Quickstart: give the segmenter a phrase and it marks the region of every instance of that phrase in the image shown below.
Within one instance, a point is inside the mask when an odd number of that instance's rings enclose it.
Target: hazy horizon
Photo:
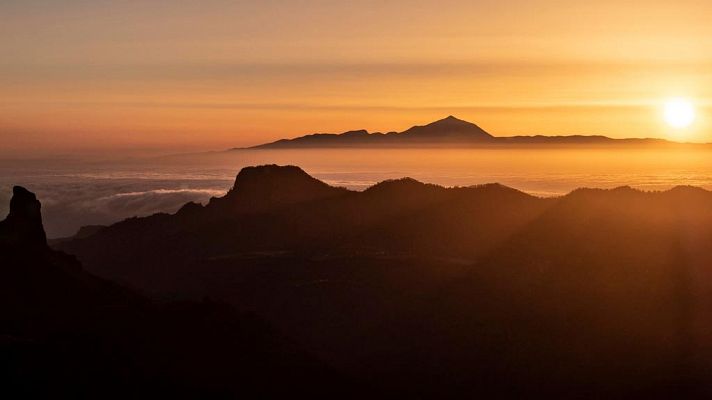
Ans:
[[[134,216],[144,216],[159,212],[175,212],[188,201],[206,203],[210,197],[224,195],[233,184],[236,175],[242,167],[265,164],[296,165],[314,176],[332,185],[362,190],[383,180],[407,177],[448,187],[498,183],[538,196],[563,195],[579,187],[608,188],[627,185],[644,190],[664,190],[680,185],[692,185],[712,190],[712,150],[708,149],[563,148],[476,149],[354,149],[246,150],[165,157],[123,158],[110,159],[77,157],[66,159],[0,161],[0,215],[4,215],[13,185],[23,185],[42,197],[46,229],[50,237],[73,235],[81,225],[110,224]]]
[[[180,156],[227,152],[237,150],[245,150],[262,145],[285,139],[289,140],[316,134],[340,135],[345,132],[363,130],[359,128],[353,128],[342,131],[329,132],[321,131],[312,131],[294,136],[277,137],[263,142],[248,143],[244,145],[216,148],[209,145],[178,145],[164,144],[148,146],[124,145],[117,145],[110,148],[100,146],[96,147],[64,148],[43,148],[19,152],[11,147],[0,148],[0,159],[9,162],[23,160],[49,161],[90,162],[140,160],[146,158]],[[696,145],[707,145],[712,143],[690,140],[679,137],[622,136],[616,137],[598,133],[583,133],[544,135],[535,132],[507,135],[499,135],[488,132],[495,138],[525,137],[538,136],[554,137],[577,136],[600,136],[615,139],[662,139],[672,143]],[[436,143],[425,144],[417,147],[424,149],[430,148],[438,150],[447,149],[454,150],[472,148],[466,144],[445,142],[440,144]],[[369,133],[401,133],[409,128],[426,125],[438,120],[434,120],[410,125],[400,130],[365,130]],[[564,145],[574,151],[594,149],[601,145],[581,143]],[[557,144],[531,145],[524,143],[517,146],[532,147],[532,150],[545,149],[558,146]],[[320,148],[323,153],[332,150],[346,149],[353,146],[346,145]],[[385,151],[391,149],[397,150],[409,149],[407,145],[382,146],[381,149]],[[319,146],[314,147],[306,146],[301,149],[297,148],[292,150],[296,152],[302,150],[317,150]],[[377,148],[381,146],[357,146],[354,148]],[[635,150],[640,145],[633,145],[630,149]],[[439,120],[447,117],[441,116]]]
[[[5,1],[0,6],[4,21],[0,29],[0,48],[4,55],[0,68],[0,158],[80,152],[170,152],[203,151],[246,146],[317,132],[342,132],[347,130],[398,131],[451,114],[478,124],[496,136],[527,135],[599,134],[614,137],[652,137],[695,142],[712,142],[708,116],[712,103],[712,59],[706,49],[712,30],[706,19],[712,6],[697,1],[649,2],[643,7],[611,1],[580,3],[550,0],[512,1],[372,2],[356,7],[350,2],[232,2],[217,0],[199,2],[75,1]],[[697,111],[696,122],[683,129],[666,126],[661,112],[665,102],[676,96],[690,99]]]

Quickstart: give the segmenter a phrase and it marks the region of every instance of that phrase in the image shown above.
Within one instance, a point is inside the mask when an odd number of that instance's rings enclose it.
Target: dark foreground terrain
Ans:
[[[21,187],[15,187],[9,216],[0,225],[0,391],[5,399],[62,398],[83,399],[194,398],[277,397],[303,395],[322,397],[357,393],[356,387],[308,355],[258,317],[238,311],[226,304],[207,300],[197,301],[156,302],[85,272],[75,258],[47,247],[40,214],[40,204],[32,193]]]
[[[444,188],[407,179],[382,182],[361,193],[328,186],[298,168],[273,166],[243,168],[230,192],[204,206],[190,202],[174,215],[161,214],[128,220],[55,243],[56,248],[79,258],[87,274],[73,257],[47,248],[39,219],[39,205],[27,217],[15,207],[0,229],[3,252],[3,350],[12,356],[2,358],[14,388],[37,390],[59,383],[73,390],[102,390],[110,384],[125,390],[169,391],[184,395],[284,394],[286,390],[322,396],[386,396],[482,398],[548,396],[570,398],[703,398],[712,395],[710,369],[712,362],[712,192],[682,186],[665,192],[647,193],[624,187],[611,190],[580,189],[560,198],[542,199],[496,184],[462,188]],[[13,200],[27,195],[19,188]],[[216,301],[195,301],[208,296]]]

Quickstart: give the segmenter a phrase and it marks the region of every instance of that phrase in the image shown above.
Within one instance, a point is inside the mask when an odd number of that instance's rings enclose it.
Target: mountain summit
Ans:
[[[256,167],[245,167],[237,175],[234,186],[223,198],[212,198],[210,204],[212,208],[236,210],[243,209],[253,211],[281,205],[293,204],[318,199],[337,196],[348,191],[341,188],[333,187],[311,176],[297,166],[264,165]]]
[[[488,140],[494,137],[475,124],[467,121],[462,120],[450,115],[450,116],[423,126],[414,126],[403,132],[399,135],[408,135],[414,138],[448,139],[452,138],[463,139]]]

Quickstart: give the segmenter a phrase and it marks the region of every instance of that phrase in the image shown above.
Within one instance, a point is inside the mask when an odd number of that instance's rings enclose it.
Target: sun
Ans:
[[[684,98],[672,98],[665,102],[664,109],[664,119],[669,126],[676,129],[681,129],[689,126],[695,121],[695,108],[692,102]]]

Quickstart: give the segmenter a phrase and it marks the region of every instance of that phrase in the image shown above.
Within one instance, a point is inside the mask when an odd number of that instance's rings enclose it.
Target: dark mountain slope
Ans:
[[[387,219],[375,224],[362,234],[363,240],[369,243],[373,246],[398,250],[412,254],[427,254],[473,261],[529,223],[553,203],[552,199],[538,199],[519,191],[497,184],[491,184],[472,187],[445,189],[448,193],[448,200],[435,203],[424,208],[410,211],[393,219]]]
[[[312,178],[296,167],[263,166],[245,169],[238,174],[234,188],[224,198],[214,199],[205,207],[194,205],[186,207],[173,216],[160,214],[145,218],[132,219],[116,224],[89,237],[59,244],[60,248],[79,255],[89,269],[104,276],[120,279],[149,290],[157,288],[158,281],[181,279],[180,268],[186,268],[185,273],[208,258],[238,256],[258,252],[273,252],[313,256],[341,254],[345,255],[371,251],[402,252],[450,257],[468,257],[495,243],[518,224],[524,223],[541,212],[550,202],[499,186],[450,189],[425,184],[409,179],[383,182],[363,192],[353,192],[329,186]],[[466,236],[470,231],[486,232],[491,227],[492,231],[481,243],[473,242]],[[434,234],[451,236],[447,242],[431,237],[436,246],[427,244],[428,237],[419,234],[428,230]],[[501,206],[513,202],[520,204],[515,213]],[[260,177],[253,181],[251,175]],[[439,245],[440,251],[432,253]]]
[[[556,395],[579,396],[584,386],[592,398],[636,396],[701,398],[710,394],[709,375],[712,358],[709,345],[712,329],[709,276],[712,272],[712,251],[703,244],[712,241],[712,193],[698,189],[678,188],[662,193],[643,193],[627,187],[611,190],[579,190],[559,200],[557,204],[475,265],[469,277],[461,279],[445,290],[433,310],[444,323],[437,335],[443,335],[448,346],[440,350],[445,354],[468,345],[474,330],[495,326],[506,327],[507,337],[495,337],[489,345],[490,370],[508,371],[509,385]],[[452,326],[453,321],[463,321],[463,309],[478,309],[480,314],[465,325]],[[519,367],[512,370],[511,362],[516,362]]]
[[[0,372],[3,394],[9,398],[143,398],[166,397],[189,398],[232,398],[241,396],[303,394],[322,396],[350,387],[346,381],[306,355],[259,318],[235,311],[232,307],[212,301],[155,303],[137,294],[86,273],[74,257],[49,249],[44,238],[39,202],[31,192],[15,186],[8,218],[0,223],[0,358]]]
[[[111,284],[84,272],[74,257],[50,250],[47,246],[41,217],[40,204],[34,194],[21,187],[15,186],[13,192],[9,214],[6,219],[0,222],[0,258],[2,262],[0,288],[3,326],[15,326],[13,322],[18,322],[17,329],[22,328],[26,322],[38,326],[47,323],[62,323],[66,316],[56,314],[55,310],[63,310],[74,317],[74,310],[80,309],[91,303],[108,304],[118,301],[134,302],[139,298]]]
[[[266,167],[271,172],[257,174],[263,182],[254,192],[240,189],[240,178],[231,194],[206,206],[191,205],[175,215],[161,215],[124,221],[87,237],[60,244],[86,261],[89,268],[105,276],[116,276],[136,286],[157,292],[215,296],[262,316],[334,366],[375,386],[417,397],[463,397],[463,393],[488,397],[540,396],[590,398],[680,397],[695,398],[709,395],[711,285],[712,193],[685,186],[661,193],[646,193],[627,188],[608,190],[581,189],[561,198],[541,199],[496,184],[467,188],[445,188],[406,179],[383,182],[361,193],[323,187],[293,168]],[[278,182],[298,176],[290,191],[280,194]]]

